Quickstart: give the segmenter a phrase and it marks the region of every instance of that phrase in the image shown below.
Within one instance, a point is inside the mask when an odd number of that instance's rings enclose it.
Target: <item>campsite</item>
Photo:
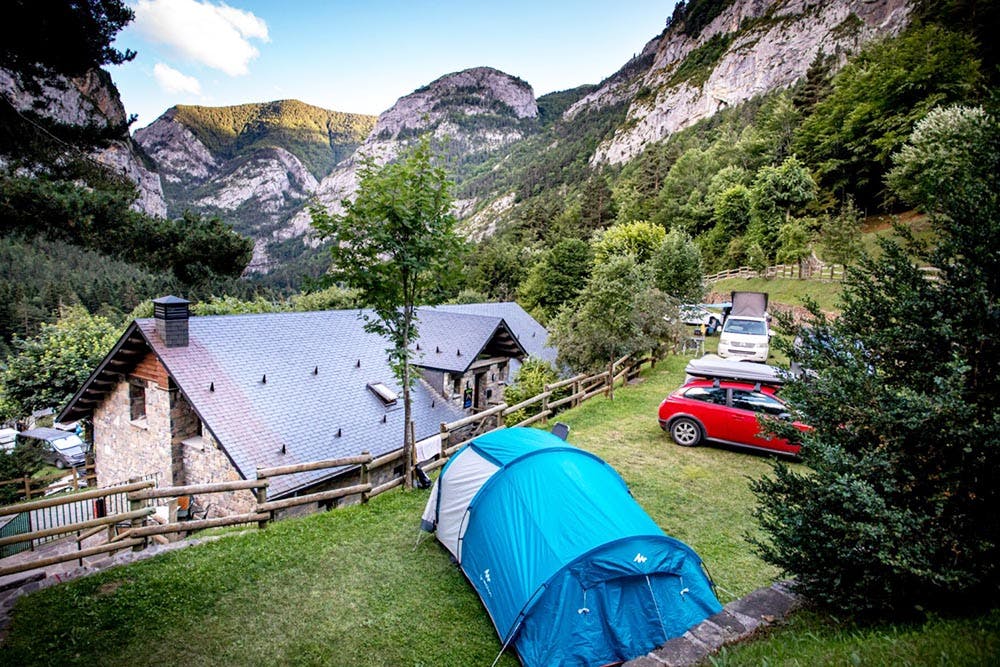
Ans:
[[[448,665],[491,664],[501,645],[478,596],[440,543],[425,536],[418,541],[420,518],[430,491],[396,491],[361,505],[276,524],[266,531],[233,536],[38,592],[21,604],[0,657],[3,664],[74,663],[150,665],[165,664],[255,664]],[[723,603],[772,582],[780,574],[753,554],[743,537],[756,529],[749,516],[753,502],[746,480],[769,471],[767,459],[713,448],[681,448],[670,445],[651,416],[651,408],[682,380],[687,359],[675,357],[644,373],[641,383],[618,391],[613,402],[600,397],[560,417],[571,426],[570,442],[604,458],[623,477],[637,501],[665,532],[691,546],[708,564]],[[941,658],[957,664],[985,664],[999,649],[1000,614],[959,621],[936,617],[924,623],[860,628],[827,615],[798,613],[762,641],[725,651],[726,664],[760,664],[761,656],[781,655],[786,662],[843,664],[859,653],[886,664],[903,655],[913,664]],[[506,653],[497,664],[512,667],[518,660]]]

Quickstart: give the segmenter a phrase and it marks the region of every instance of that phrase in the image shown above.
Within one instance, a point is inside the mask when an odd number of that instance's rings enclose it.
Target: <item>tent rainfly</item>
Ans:
[[[453,556],[483,602],[505,647],[513,645],[524,665],[599,665],[639,657],[721,610],[699,557],[690,547],[664,533],[631,496],[622,478],[599,457],[574,447],[547,432],[523,427],[487,432],[458,451],[443,468],[424,511],[422,527],[437,534],[437,538]]]

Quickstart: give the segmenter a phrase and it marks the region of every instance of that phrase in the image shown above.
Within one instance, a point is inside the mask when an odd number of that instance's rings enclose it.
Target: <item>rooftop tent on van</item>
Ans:
[[[436,531],[438,540],[453,556],[485,605],[504,647],[513,646],[524,665],[603,664],[640,657],[722,609],[698,556],[685,544],[665,534],[631,496],[621,477],[599,457],[570,445],[550,433],[530,428],[510,428],[483,434],[458,451],[445,466],[433,488],[423,516],[423,528]]]
[[[728,316],[765,317],[768,303],[768,293],[741,291],[731,291],[731,301],[732,305]]]

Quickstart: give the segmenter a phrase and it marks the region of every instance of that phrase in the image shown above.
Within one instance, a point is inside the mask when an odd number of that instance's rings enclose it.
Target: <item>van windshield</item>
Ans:
[[[83,443],[81,439],[76,434],[71,434],[71,435],[51,441],[52,446],[59,451],[64,452],[76,449],[82,449]]]
[[[751,335],[767,335],[766,327],[764,321],[729,317],[725,323],[723,330],[724,333]]]

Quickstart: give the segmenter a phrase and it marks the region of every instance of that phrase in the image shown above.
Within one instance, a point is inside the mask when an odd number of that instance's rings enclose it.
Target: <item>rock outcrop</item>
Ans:
[[[352,197],[357,190],[357,169],[366,159],[380,165],[392,160],[419,136],[429,133],[451,155],[466,157],[497,150],[521,140],[533,127],[538,114],[538,107],[532,88],[524,81],[492,68],[478,67],[444,76],[400,99],[388,110],[380,115],[372,132],[351,158],[338,165],[331,174],[322,180],[316,192],[316,200],[333,213],[342,213],[341,201]],[[285,227],[275,232],[275,238],[282,239],[309,233],[311,219],[307,210],[297,212]]]
[[[133,207],[152,216],[164,217],[167,211],[159,176],[145,166],[129,134],[126,116],[119,94],[107,72],[99,69],[93,69],[78,77],[55,75],[25,81],[16,73],[0,68],[0,91],[18,113],[60,125],[89,131],[107,138],[101,147],[92,152],[91,157],[125,176],[136,184],[140,193]]]
[[[170,212],[177,215],[187,209],[208,215],[218,215],[240,232],[255,238],[255,251],[249,270],[266,272],[270,266],[267,246],[297,233],[288,231],[288,220],[313,194],[319,185],[318,178],[325,176],[340,157],[351,154],[369,133],[376,119],[369,116],[334,112],[291,100],[222,107],[173,106],[148,126],[135,132],[135,139],[161,172]]]
[[[746,0],[731,4],[693,38],[683,33],[683,26],[673,26],[645,47],[633,76],[616,76],[566,111],[569,118],[591,105],[601,106],[632,99],[625,124],[596,151],[591,163],[624,163],[640,153],[644,147],[721,110],[767,92],[790,86],[803,77],[818,54],[834,56],[838,66],[872,39],[897,33],[908,23],[910,9],[907,0]],[[702,56],[725,43],[716,61],[692,77],[681,69],[686,59],[698,50]]]

